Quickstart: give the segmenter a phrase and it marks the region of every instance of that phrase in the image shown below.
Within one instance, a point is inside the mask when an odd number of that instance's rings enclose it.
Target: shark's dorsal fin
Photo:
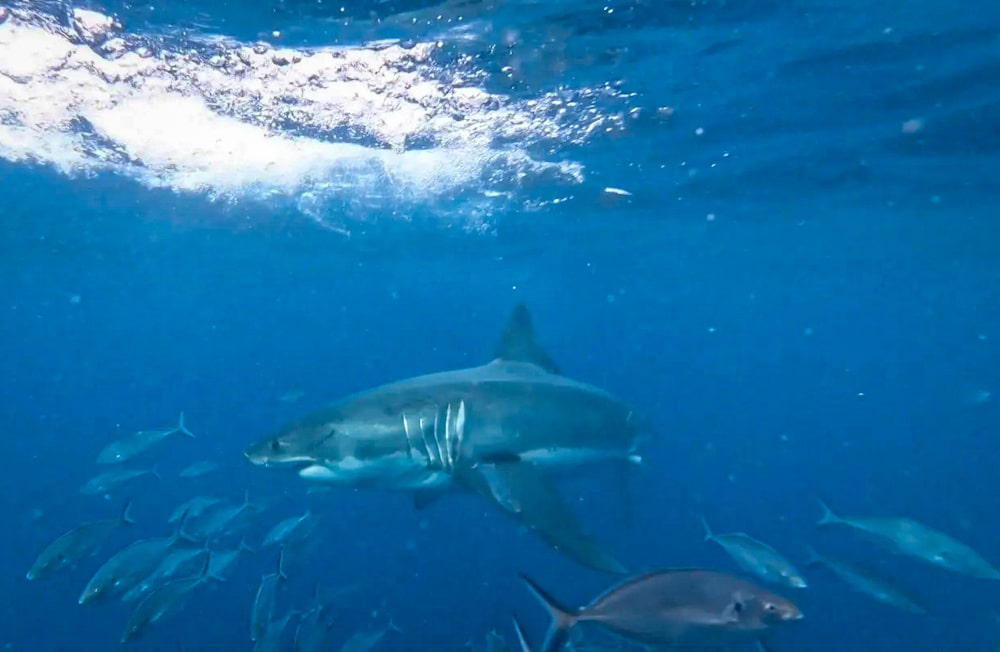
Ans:
[[[496,359],[508,361],[530,362],[552,373],[559,374],[561,370],[552,359],[538,344],[535,338],[531,315],[524,303],[519,303],[514,307],[494,354]]]

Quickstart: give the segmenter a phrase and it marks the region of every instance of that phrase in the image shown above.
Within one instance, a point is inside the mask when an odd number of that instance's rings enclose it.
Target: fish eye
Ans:
[[[738,614],[742,612],[744,606],[742,602],[738,600],[733,603],[733,608],[734,612]]]
[[[764,607],[766,611],[773,612],[777,611],[777,605],[771,602],[766,602],[768,603],[765,603]]]
[[[273,452],[278,452],[281,448],[281,444],[280,440],[276,438],[271,441],[270,447]]]

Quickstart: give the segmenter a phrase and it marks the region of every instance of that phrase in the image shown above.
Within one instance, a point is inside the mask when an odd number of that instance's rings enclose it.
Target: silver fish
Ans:
[[[943,533],[910,518],[900,517],[842,517],[834,513],[825,502],[819,501],[824,512],[817,525],[841,525],[859,531],[872,538],[895,553],[961,574],[984,579],[1000,579],[1000,572],[972,548]]]
[[[178,523],[186,513],[188,519],[193,519],[199,517],[204,511],[213,506],[223,502],[221,498],[202,496],[197,496],[177,506],[171,514],[168,520],[169,523]]]
[[[367,630],[357,632],[350,637],[340,648],[340,652],[367,652],[375,647],[382,639],[387,634],[391,631],[397,632],[401,631],[390,618],[390,622],[383,628],[372,631]]]
[[[117,468],[100,474],[92,478],[80,488],[80,493],[87,495],[100,495],[108,493],[132,480],[148,475],[152,475],[158,479],[160,478],[157,469],[155,467],[148,469],[133,469]]]
[[[179,432],[191,438],[196,436],[184,425],[184,413],[181,412],[178,423],[175,427],[166,429],[139,431],[108,444],[98,455],[96,460],[98,464],[118,464],[129,460],[143,453],[171,435]]]
[[[858,592],[869,596],[880,602],[916,615],[925,615],[927,610],[913,594],[896,583],[881,575],[872,569],[864,567],[842,560],[833,559],[822,555],[809,547],[810,557],[807,566],[822,565],[828,568],[835,575]]]
[[[228,579],[235,568],[241,554],[243,551],[253,552],[253,550],[246,545],[245,541],[241,540],[239,546],[231,550],[213,552],[212,563],[209,573],[214,577],[221,579]]]
[[[278,620],[268,622],[261,637],[256,640],[253,648],[254,652],[280,652],[284,649],[283,642],[283,635],[291,619],[297,616],[298,612],[291,610]]]
[[[743,570],[767,581],[795,588],[805,588],[807,584],[798,569],[785,557],[772,547],[742,532],[719,534],[713,532],[706,519],[701,518],[705,533],[704,540],[717,543],[737,564]]]
[[[196,573],[204,564],[202,556],[210,554],[208,548],[183,548],[169,551],[156,568],[138,584],[133,587],[121,596],[121,602],[132,602],[140,600],[153,591],[178,577]]]
[[[141,540],[134,542],[121,550],[104,563],[95,573],[79,597],[79,604],[85,604],[98,599],[115,597],[125,594],[155,570],[169,550],[181,539],[176,533],[173,537]]]
[[[82,559],[96,555],[114,531],[124,524],[135,524],[129,512],[132,503],[127,501],[120,516],[116,518],[97,521],[82,524],[58,538],[43,549],[27,573],[27,580],[33,580],[49,576],[61,569]]]
[[[179,472],[179,477],[191,479],[201,477],[213,472],[219,468],[219,464],[211,460],[201,460],[191,464]]]
[[[299,533],[307,529],[307,523],[312,517],[311,511],[307,510],[303,515],[286,518],[275,525],[267,534],[262,544],[263,547],[267,547],[297,540],[301,535]]]
[[[283,568],[283,558],[284,550],[279,555],[277,572],[263,576],[254,599],[251,615],[251,640],[255,642],[263,638],[273,617],[277,599],[277,593],[280,582],[286,579]]]
[[[137,637],[151,624],[158,621],[168,614],[177,611],[182,605],[185,599],[198,587],[213,579],[208,573],[210,562],[210,556],[205,560],[201,574],[188,578],[175,580],[161,586],[144,598],[136,607],[131,614],[121,637],[121,642],[124,643]]]

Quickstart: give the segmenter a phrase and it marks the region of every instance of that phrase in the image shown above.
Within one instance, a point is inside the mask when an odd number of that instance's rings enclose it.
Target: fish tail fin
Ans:
[[[284,570],[284,556],[285,550],[284,546],[281,546],[278,559],[277,570],[277,574],[281,580],[287,581],[288,577]]]
[[[120,518],[122,524],[135,524],[136,520],[131,515],[132,500],[128,500],[124,505],[121,513]]]
[[[839,523],[843,520],[836,514],[822,498],[816,498],[823,512],[821,517],[817,523],[817,526],[821,526]]]
[[[200,574],[199,577],[202,582],[212,580],[221,583],[226,582],[226,579],[212,573],[211,572],[212,551],[208,549],[208,544],[206,540],[205,548],[208,553],[206,556],[205,561]]]
[[[520,652],[532,652],[524,633],[523,628],[516,616],[516,615],[512,616],[514,630],[517,638]]]
[[[193,439],[197,437],[185,426],[184,411],[180,412],[178,422],[175,428],[175,432],[179,432]]]
[[[703,527],[704,533],[703,541],[712,541],[714,538],[714,534],[707,520],[704,515],[699,515],[699,518]]]
[[[192,543],[199,543],[198,539],[192,536],[185,531],[185,527],[190,513],[190,509],[185,509],[176,526],[173,536],[174,542],[181,541]]]
[[[806,554],[805,566],[810,567],[818,565],[822,563],[823,557],[811,546],[807,545],[805,546]]]
[[[546,635],[542,648],[542,652],[556,652],[562,648],[568,640],[570,631],[580,617],[577,611],[566,608],[551,595],[524,573],[518,575],[535,596],[549,612],[552,622]]]

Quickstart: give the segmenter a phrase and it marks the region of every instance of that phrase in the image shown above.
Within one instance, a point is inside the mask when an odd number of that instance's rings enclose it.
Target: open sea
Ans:
[[[610,391],[640,416],[647,431],[626,474],[587,464],[557,476],[558,493],[589,534],[631,570],[702,568],[737,574],[794,601],[806,617],[766,638],[770,652],[994,652],[1000,648],[1000,580],[955,572],[895,551],[845,527],[818,527],[824,501],[841,516],[907,517],[968,545],[997,568],[1000,555],[1000,2],[796,0],[192,0],[87,2],[0,0],[0,516],[0,651],[250,650],[257,587],[284,560],[268,622],[290,621],[272,650],[484,651],[493,629],[516,651],[515,614],[533,650],[540,650],[550,616],[518,577],[524,572],[569,606],[582,606],[620,579],[578,564],[481,496],[458,490],[417,509],[409,492],[313,481],[249,463],[243,451],[286,425],[346,396],[404,378],[490,363],[510,312],[521,303],[529,309],[537,341],[567,377]],[[134,540],[172,536],[171,511],[196,495],[252,506],[209,543],[178,543],[214,553],[247,545],[225,582],[208,578],[124,644],[123,632],[137,604],[109,597],[79,605],[80,593],[105,561]],[[702,517],[718,532],[743,532],[770,545],[803,571],[808,587],[791,589],[756,578],[703,534]],[[103,545],[46,577],[26,578],[44,547],[79,524],[115,518],[128,500],[134,524],[115,527]],[[114,465],[96,463],[104,446],[138,431],[172,428],[182,413],[193,438],[175,432],[123,465],[147,473],[116,487],[81,493],[85,482]],[[810,561],[810,551],[868,567],[917,599],[926,613],[914,614],[879,601]],[[577,652],[642,649],[588,625],[572,637]],[[309,531],[282,548],[263,541],[276,522],[308,513]],[[294,644],[296,628],[321,603],[323,645]],[[345,644],[357,633],[385,631],[380,640]],[[209,462],[195,478],[180,472],[196,460]]]

